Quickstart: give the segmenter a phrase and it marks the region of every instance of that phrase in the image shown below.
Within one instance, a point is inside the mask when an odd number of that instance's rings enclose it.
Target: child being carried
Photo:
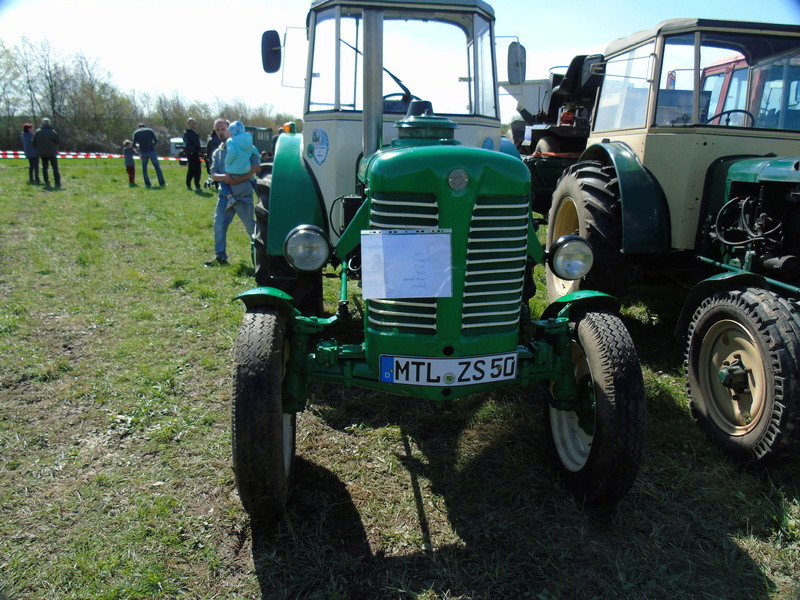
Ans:
[[[234,177],[245,175],[252,170],[251,155],[259,156],[258,151],[253,144],[252,134],[246,132],[243,123],[239,121],[233,121],[229,126],[231,137],[226,141],[225,172]],[[235,204],[236,199],[229,184],[222,182],[220,187],[227,199],[226,210],[231,210]]]

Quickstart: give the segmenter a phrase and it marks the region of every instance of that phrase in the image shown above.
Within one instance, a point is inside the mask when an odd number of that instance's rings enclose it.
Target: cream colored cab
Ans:
[[[664,21],[655,28],[612,43],[606,51],[603,83],[598,99],[589,146],[608,140],[625,142],[663,189],[669,207],[672,249],[692,249],[695,244],[706,172],[716,159],[725,156],[800,155],[800,27],[690,19]]]
[[[360,157],[390,143],[397,135],[394,124],[404,117],[412,100],[430,101],[434,114],[449,118],[458,124],[454,138],[464,145],[498,150],[500,146],[500,129],[493,36],[493,11],[485,2],[395,3],[388,1],[373,9],[322,0],[315,3],[309,19],[309,49],[303,131],[304,159],[316,182],[328,213],[336,213],[336,198],[356,193],[358,161]],[[332,214],[331,235],[337,237],[336,214]],[[371,98],[378,98],[379,106],[367,106]]]

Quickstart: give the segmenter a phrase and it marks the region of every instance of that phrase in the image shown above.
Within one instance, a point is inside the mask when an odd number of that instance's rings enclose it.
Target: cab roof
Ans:
[[[494,12],[491,6],[482,0],[312,0],[310,11],[336,6],[343,6],[373,8],[404,9],[417,10],[421,9],[438,10],[462,10],[483,12],[494,20]]]
[[[616,39],[609,44],[605,52],[605,56],[612,56],[622,51],[639,45],[660,35],[683,33],[698,30],[717,30],[765,35],[795,35],[800,36],[800,25],[779,24],[726,20],[720,20],[689,18],[681,18],[662,21],[655,27],[637,32],[629,36]]]

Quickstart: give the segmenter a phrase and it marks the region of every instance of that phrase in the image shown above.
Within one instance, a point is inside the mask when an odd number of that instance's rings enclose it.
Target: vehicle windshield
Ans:
[[[702,32],[666,37],[654,123],[661,126],[681,126],[701,124],[713,127],[734,127],[800,130],[800,38],[711,32]],[[698,55],[699,72],[695,72],[695,45],[697,41]]]
[[[438,114],[497,116],[491,23],[486,19],[471,13],[438,13],[400,14],[385,10],[383,26],[383,77],[384,111],[405,113],[404,98],[408,93],[414,97],[432,102],[434,111]],[[361,111],[363,107],[363,14],[360,8],[338,7],[317,12],[312,55],[308,111]]]
[[[594,121],[594,131],[644,127],[650,125],[666,127],[705,126],[792,130],[800,130],[800,37],[784,35],[761,35],[708,31],[668,36],[665,40],[660,73],[657,69],[656,44],[652,41],[618,55],[608,58]],[[655,112],[648,114],[648,97],[654,82],[657,76]]]

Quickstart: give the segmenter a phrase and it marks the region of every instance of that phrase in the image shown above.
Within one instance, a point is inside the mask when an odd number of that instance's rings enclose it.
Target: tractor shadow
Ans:
[[[785,500],[800,498],[800,461],[794,458],[779,470],[760,475],[737,470],[703,435],[670,385],[660,386],[658,374],[680,374],[681,346],[671,340],[670,317],[625,317],[637,344],[643,336],[650,341],[641,348],[642,361],[655,374],[648,386],[648,444],[644,464],[633,489],[615,509],[603,514],[587,514],[559,484],[544,449],[543,394],[522,392],[478,396],[443,405],[328,387],[317,392],[313,414],[319,446],[298,461],[297,488],[283,521],[270,525],[253,523],[253,556],[263,599],[338,598],[357,600],[372,598],[597,598],[701,597],[751,600],[798,593],[787,589],[787,578],[765,573],[740,542],[768,544],[786,530]],[[353,484],[353,463],[337,464],[336,457],[348,450],[326,447],[326,434],[348,436],[357,447],[387,425],[399,428],[401,439],[385,451],[401,465],[400,488],[384,487],[377,473],[371,491]],[[405,541],[393,542],[392,534],[397,528],[392,508],[403,493],[412,516],[403,523]]]

